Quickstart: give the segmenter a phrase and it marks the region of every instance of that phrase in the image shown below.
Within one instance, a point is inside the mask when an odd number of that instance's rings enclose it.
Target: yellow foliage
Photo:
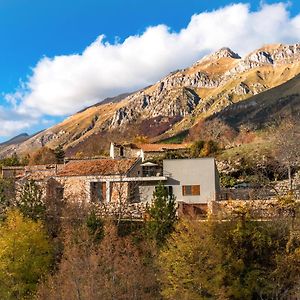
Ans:
[[[12,210],[7,213],[7,217],[0,227],[0,299],[23,299],[30,296],[35,289],[37,283],[41,276],[46,273],[49,268],[52,258],[51,251],[51,247],[47,238],[46,233],[40,221],[36,222],[23,216],[18,210]]]

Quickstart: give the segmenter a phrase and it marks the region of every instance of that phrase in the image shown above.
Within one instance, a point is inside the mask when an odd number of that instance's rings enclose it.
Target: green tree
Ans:
[[[152,204],[148,210],[149,219],[146,223],[145,229],[148,236],[156,241],[158,245],[162,245],[165,241],[168,236],[173,232],[177,218],[176,213],[176,204],[174,195],[168,193],[168,189],[161,183],[156,187],[153,193],[153,200]]]
[[[32,219],[35,220],[43,218],[46,210],[46,208],[45,204],[43,200],[42,190],[33,180],[29,180],[24,183],[21,187],[16,201],[16,205],[18,208],[23,214],[23,215]]]
[[[42,275],[46,274],[49,269],[52,260],[51,251],[51,246],[48,240],[44,229],[41,222],[36,222],[25,217],[18,211],[12,210],[7,213],[7,218],[0,228],[0,298],[4,300],[7,299],[32,299],[32,295],[36,288],[38,282]]]
[[[56,162],[59,164],[60,164],[64,163],[65,153],[63,149],[63,147],[61,144],[54,149],[54,153],[56,158]]]

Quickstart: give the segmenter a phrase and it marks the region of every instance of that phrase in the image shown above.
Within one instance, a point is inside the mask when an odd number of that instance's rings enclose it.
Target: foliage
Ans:
[[[237,184],[237,179],[234,177],[229,175],[221,174],[220,179],[220,183],[222,187],[227,187],[225,188],[232,187]]]
[[[98,242],[102,240],[104,236],[104,221],[96,215],[95,211],[92,211],[88,216],[86,220],[86,225],[88,229],[89,234],[92,236],[95,242]]]
[[[51,263],[51,247],[48,241],[44,228],[40,222],[35,222],[25,217],[19,211],[14,210],[7,212],[7,218],[0,228],[0,299],[32,299],[32,295],[40,278],[48,271]]]
[[[0,168],[5,167],[22,166],[27,164],[28,163],[27,158],[26,156],[22,158],[20,158],[15,152],[12,156],[4,158],[0,160]]]
[[[29,165],[40,165],[51,164],[55,164],[57,160],[54,150],[51,149],[45,146],[35,152],[31,155],[29,161]]]
[[[187,136],[188,135],[188,131],[187,130],[183,130],[185,131],[180,132],[177,134],[168,138],[158,141],[161,143],[172,144],[179,144],[183,143],[183,142]]]
[[[199,141],[196,141],[191,145],[190,150],[190,156],[194,158],[195,158],[199,157],[202,150],[204,146],[205,142],[201,140],[197,140]]]
[[[27,181],[21,186],[18,197],[16,201],[16,205],[18,208],[23,214],[23,215],[32,219],[35,220],[43,218],[46,210],[46,207],[44,202],[42,198],[42,191],[40,187],[32,180],[28,180],[30,181]]]
[[[210,140],[207,141],[199,140],[193,143],[190,148],[190,156],[195,158],[200,157],[205,157],[213,155],[217,153],[219,149],[218,146],[217,142]]]
[[[214,140],[210,140],[206,142],[205,142],[204,146],[200,153],[201,158],[202,157],[206,157],[214,155],[218,152],[219,148],[217,142],[213,141]]]
[[[133,140],[133,143],[138,144],[142,144],[149,143],[149,138],[147,136],[141,135],[136,135]]]
[[[172,151],[166,151],[164,155],[163,159],[179,159],[186,158],[186,154],[183,153],[179,151],[174,150]]]
[[[300,284],[300,239],[299,232],[292,229],[288,219],[264,221],[253,221],[247,212],[240,212],[227,221],[211,220],[205,223],[183,221],[179,224],[167,243],[167,247],[160,253],[159,264],[161,272],[162,294],[167,299],[181,298],[186,299],[286,299],[293,294],[294,289]]]
[[[176,206],[175,197],[173,194],[169,195],[167,188],[160,182],[153,193],[153,201],[151,206],[147,212],[149,215],[149,219],[146,223],[145,229],[147,236],[155,240],[158,245],[162,245],[165,241],[168,236],[173,232],[175,224],[177,219],[176,212]]]
[[[54,154],[56,158],[56,163],[60,164],[64,163],[65,153],[62,145],[61,144],[57,146],[54,150]]]

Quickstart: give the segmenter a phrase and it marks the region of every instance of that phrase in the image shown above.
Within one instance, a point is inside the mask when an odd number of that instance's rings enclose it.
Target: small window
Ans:
[[[200,185],[185,185],[183,186],[182,187],[182,195],[185,196],[193,196],[200,195]]]
[[[120,149],[120,157],[124,157],[125,155],[125,150],[123,146],[121,146]]]

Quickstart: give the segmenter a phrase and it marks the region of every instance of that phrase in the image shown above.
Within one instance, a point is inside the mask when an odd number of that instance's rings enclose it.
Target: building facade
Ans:
[[[75,201],[84,201],[98,203],[118,203],[121,201],[126,201],[130,203],[144,203],[151,202],[156,186],[161,182],[165,185],[169,193],[175,195],[177,201],[189,204],[201,204],[217,200],[220,188],[217,169],[213,158],[182,159],[164,160],[162,166],[149,161],[145,162],[142,158],[108,158],[104,159],[74,160],[62,165],[24,167],[23,172],[20,168],[17,170],[2,169],[2,176],[11,178],[15,174],[19,175],[16,179],[17,183],[21,184],[27,180],[33,180],[40,184],[44,191],[45,196],[58,198]]]

